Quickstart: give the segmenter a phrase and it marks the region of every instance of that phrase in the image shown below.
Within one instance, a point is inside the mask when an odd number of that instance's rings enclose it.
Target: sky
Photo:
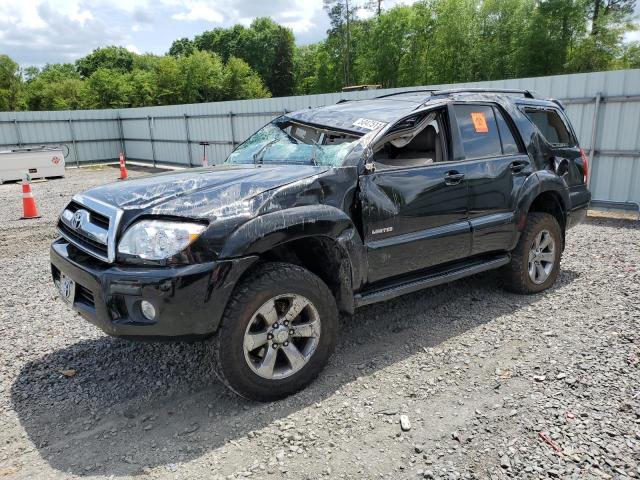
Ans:
[[[98,47],[110,45],[121,45],[136,53],[149,52],[162,55],[167,52],[173,40],[183,37],[193,38],[197,34],[216,27],[227,27],[237,23],[248,25],[254,17],[270,16],[277,22],[292,29],[300,46],[323,39],[329,26],[322,0],[0,0],[0,54],[7,54],[22,66],[34,65],[39,66],[49,63],[73,62]],[[412,3],[416,0],[384,0],[383,6],[387,8],[399,3]],[[627,35],[627,40],[640,40],[640,30]]]
[[[100,46],[113,45],[123,46],[136,53],[149,52],[162,55],[167,52],[173,40],[183,37],[193,38],[196,34],[217,27],[226,27],[239,23],[248,25],[254,17],[269,16],[279,23],[292,29],[300,46],[324,39],[329,25],[322,0],[0,0],[0,54],[7,54],[22,66],[33,65],[41,66],[47,63],[72,62]],[[400,3],[412,3],[412,0],[385,0],[383,5],[387,7]]]

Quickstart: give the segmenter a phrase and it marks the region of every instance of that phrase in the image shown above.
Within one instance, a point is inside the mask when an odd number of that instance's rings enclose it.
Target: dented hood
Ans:
[[[268,190],[282,186],[327,171],[326,167],[299,165],[251,165],[237,164],[185,170],[181,171],[154,175],[124,182],[114,183],[94,188],[83,194],[128,211],[144,211],[153,214],[205,217],[211,217],[216,210],[238,204]]]

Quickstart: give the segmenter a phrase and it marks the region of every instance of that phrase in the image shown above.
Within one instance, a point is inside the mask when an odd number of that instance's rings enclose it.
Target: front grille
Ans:
[[[70,228],[60,220],[58,223],[58,227],[63,237],[75,244],[78,247],[94,255],[99,255],[99,257],[108,257],[108,250],[107,245],[101,243],[83,234],[79,231]]]
[[[94,211],[90,211],[91,213],[91,222],[107,230],[109,229],[110,223],[109,217],[106,216]],[[71,201],[66,209],[74,213],[78,210],[81,209],[87,210],[87,207],[81,205],[74,201]]]
[[[115,236],[122,213],[120,209],[85,195],[80,194],[75,196],[62,213],[58,222],[58,230],[62,237],[79,249],[102,261],[112,263],[115,259]]]

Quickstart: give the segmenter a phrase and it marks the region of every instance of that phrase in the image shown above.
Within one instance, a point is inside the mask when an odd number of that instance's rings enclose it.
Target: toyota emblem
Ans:
[[[83,211],[81,210],[77,210],[79,211],[76,211],[72,218],[71,223],[71,225],[74,230],[78,230],[82,225],[83,221]]]

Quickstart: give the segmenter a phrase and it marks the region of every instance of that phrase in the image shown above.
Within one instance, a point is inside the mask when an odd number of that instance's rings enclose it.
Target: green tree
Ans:
[[[625,51],[623,44],[624,34],[635,27],[628,21],[633,12],[636,0],[592,0],[590,5],[591,21],[591,34],[579,40],[571,50],[566,67],[570,72],[585,72],[597,70],[607,70],[623,64],[621,58]]]
[[[232,100],[258,98],[266,98],[272,96],[263,83],[261,79],[250,67],[244,60],[232,56],[227,62],[224,68],[223,91],[225,100]]]
[[[533,0],[485,0],[478,11],[477,23],[479,36],[474,58],[474,80],[487,80],[513,78],[521,68],[519,64],[521,51],[520,44],[523,40],[523,33],[527,31],[536,6]]]
[[[176,57],[187,56],[192,54],[196,49],[195,45],[193,41],[185,37],[173,41],[168,53],[172,56]]]
[[[624,51],[621,59],[620,60],[620,68],[629,69],[636,69],[640,68],[640,42],[636,41],[628,44],[624,47]]]
[[[324,0],[324,8],[329,17],[331,29],[328,31],[329,39],[333,38],[333,42],[341,59],[343,75],[343,84],[347,86],[352,84],[352,69],[354,61],[352,43],[352,34],[351,27],[355,19],[358,8],[354,5],[354,1],[344,0]]]
[[[590,0],[591,18],[591,34],[596,36],[602,27],[606,28],[607,23],[608,25],[613,20],[621,20],[627,18],[633,14],[636,3],[636,0]]]
[[[22,109],[24,105],[22,97],[22,81],[20,73],[19,65],[7,55],[0,55],[0,110],[5,111],[10,111]]]
[[[191,56],[178,58],[178,63],[180,78],[180,101],[184,103],[192,103],[218,101],[223,99],[223,85],[224,67],[221,59],[217,54],[203,51],[196,51]]]
[[[225,62],[232,56],[240,57],[244,58],[247,53],[248,31],[243,25],[236,25],[230,28],[216,28],[196,36],[194,40],[194,44],[197,49],[217,53]]]
[[[131,86],[127,80],[126,74],[116,70],[104,68],[98,68],[86,81],[86,106],[90,108],[121,108],[129,106],[129,98],[131,91]]]
[[[134,54],[125,48],[117,46],[109,46],[96,49],[91,53],[76,61],[76,68],[82,77],[87,78],[100,68],[107,69],[123,73],[131,71],[134,60]]]
[[[587,18],[586,6],[582,0],[546,0],[536,5],[529,19],[527,27],[518,43],[517,66],[515,73],[518,76],[553,75],[565,72],[569,53],[578,40],[586,34]]]
[[[375,21],[371,22],[370,28],[361,29],[363,37],[357,44],[366,46],[358,57],[356,69],[359,73],[359,80],[369,83],[379,83],[386,87],[396,87],[402,84],[406,74],[403,70],[407,68],[415,68],[415,61],[407,62],[405,58],[410,50],[410,43],[412,36],[414,9],[407,6],[400,6],[391,9],[378,17]]]
[[[246,33],[246,42],[243,51],[235,55],[246,61],[260,76],[271,93],[275,96],[283,96],[290,95],[294,89],[293,81],[294,55],[295,46],[293,33],[288,29],[279,25],[268,17],[254,19]]]
[[[138,107],[156,105],[158,96],[157,89],[157,79],[154,72],[140,69],[136,69],[126,76],[126,81],[130,86],[128,101],[130,107]]]
[[[180,70],[177,59],[171,56],[164,56],[159,59],[154,69],[156,85],[156,105],[167,105],[178,104],[181,100],[181,96],[180,92],[182,79]]]
[[[265,81],[273,94],[277,96],[288,96],[293,94],[294,90],[294,56],[295,46],[293,33],[288,29],[280,27],[275,34],[275,42],[272,63]]]

